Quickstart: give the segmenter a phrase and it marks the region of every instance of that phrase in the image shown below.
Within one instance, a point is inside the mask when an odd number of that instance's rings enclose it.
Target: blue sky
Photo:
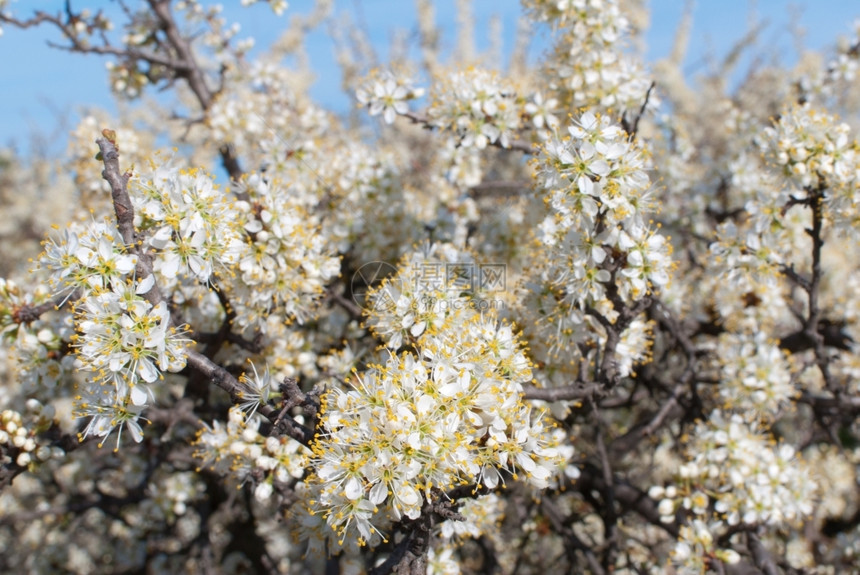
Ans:
[[[48,151],[62,152],[67,131],[74,127],[84,106],[93,106],[116,110],[109,91],[104,57],[66,53],[46,46],[48,40],[58,41],[57,35],[47,27],[21,31],[5,26],[0,41],[0,147],[14,146],[20,153],[27,153],[33,134],[39,134]],[[832,46],[838,36],[850,37],[853,21],[860,16],[860,3],[846,0],[824,0],[797,2],[760,0],[754,3],[756,12],[767,24],[759,46],[766,58],[792,62],[795,57],[794,41],[788,30],[794,14],[805,33],[804,44],[815,49],[826,49]],[[746,32],[751,3],[745,0],[700,0],[694,4],[694,28],[685,67],[690,74],[703,71],[708,54],[722,55]],[[415,26],[414,2],[410,0],[335,0],[335,11],[346,11],[364,23],[384,63],[388,45],[395,29],[412,30]],[[307,48],[319,78],[311,92],[316,102],[341,113],[351,105],[349,97],[341,92],[339,73],[333,60],[333,48],[324,28],[310,35]],[[239,21],[242,27],[240,37],[253,36],[259,47],[269,44],[287,24],[291,12],[306,13],[310,8],[311,0],[292,0],[288,12],[277,19],[265,5],[243,8],[227,0],[225,14],[231,20]],[[652,61],[668,54],[685,5],[683,0],[651,0],[651,27],[647,35],[647,60]],[[494,14],[500,16],[506,40],[512,39],[520,6],[518,0],[474,0],[473,14],[482,21],[475,29],[479,49],[486,39],[485,17]],[[437,0],[436,17],[443,30],[443,44],[451,46],[455,39],[455,0]],[[63,5],[59,0],[17,0],[10,8],[21,16],[34,9],[56,10]],[[116,3],[109,0],[73,0],[72,5],[116,12]]]

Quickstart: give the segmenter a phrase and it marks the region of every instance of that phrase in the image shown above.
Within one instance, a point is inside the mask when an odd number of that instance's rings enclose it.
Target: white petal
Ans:
[[[130,397],[132,404],[136,406],[140,406],[145,405],[148,397],[146,392],[141,385],[137,385],[132,387],[130,391]]]
[[[130,434],[131,434],[132,438],[136,443],[140,443],[143,438],[143,434],[140,426],[136,420],[129,420],[125,422]]]
[[[138,283],[135,293],[139,295],[144,294],[149,292],[154,285],[155,281],[154,275],[152,273]]]
[[[142,379],[148,383],[154,382],[158,378],[159,372],[148,358],[143,358],[138,363],[138,372]]]
[[[155,233],[150,240],[150,244],[154,247],[159,249],[163,249],[171,239],[173,231],[170,227],[164,226],[155,232]]]
[[[397,496],[402,503],[409,506],[414,506],[418,504],[420,499],[417,491],[412,486],[405,484],[397,489]]]
[[[397,112],[394,107],[389,106],[385,107],[383,115],[384,121],[388,124],[393,124],[396,118]]]
[[[360,481],[355,477],[350,477],[347,481],[344,488],[344,494],[348,499],[353,501],[357,499],[362,495],[363,491]]]
[[[380,481],[375,484],[371,489],[369,494],[369,498],[371,502],[375,505],[379,505],[385,500],[388,495],[388,491],[386,483]]]

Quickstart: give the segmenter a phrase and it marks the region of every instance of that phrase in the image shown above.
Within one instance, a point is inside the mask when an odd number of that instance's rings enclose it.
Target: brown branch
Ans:
[[[571,567],[575,566],[577,562],[575,551],[581,552],[585,558],[591,572],[595,575],[605,575],[606,572],[597,559],[596,555],[593,550],[580,539],[572,528],[567,523],[558,509],[549,498],[542,498],[540,506],[542,512],[549,521],[555,532],[559,534],[566,542],[565,551],[571,562]]]
[[[679,527],[674,523],[662,523],[656,504],[646,492],[615,476],[613,480],[613,493],[616,500],[623,509],[631,510],[653,525],[662,529],[675,538],[679,536]],[[591,463],[586,463],[580,467],[580,476],[575,482],[566,486],[567,489],[576,491],[583,494],[595,491],[602,494],[606,488],[606,484],[603,478],[603,472],[595,465]]]
[[[104,136],[95,140],[100,150],[100,156],[104,166],[102,176],[109,184],[115,212],[117,219],[117,225],[128,252],[137,255],[137,262],[135,270],[136,276],[141,279],[145,279],[153,274],[151,254],[144,250],[137,244],[134,226],[134,209],[127,189],[130,173],[121,173],[119,165],[119,152],[113,137],[113,132],[109,130],[103,130]],[[144,297],[154,306],[165,300],[156,281]]]
[[[13,525],[17,523],[28,524],[44,517],[51,516],[60,517],[71,513],[80,514],[90,509],[96,508],[105,511],[109,509],[118,510],[127,505],[139,503],[146,498],[144,489],[139,489],[132,495],[124,497],[118,497],[98,492],[99,497],[80,500],[74,500],[62,505],[57,505],[46,508],[20,512],[13,515],[6,516],[0,519],[0,525]]]
[[[610,321],[594,308],[587,306],[585,312],[596,319],[604,328],[607,335],[603,349],[603,353],[595,378],[610,389],[617,385],[619,378],[616,351],[622,334],[636,317],[652,305],[653,301],[652,296],[646,296],[635,302],[631,307],[625,304],[618,293],[617,286],[614,282],[616,272],[613,270],[611,279],[605,283],[607,297],[612,303],[618,314],[614,322]]]
[[[108,130],[103,130],[103,137],[96,140],[100,150],[100,155],[104,165],[102,176],[109,184],[117,222],[117,226],[127,250],[132,253],[136,253],[134,223],[134,209],[127,191],[127,185],[131,176],[129,172],[121,173],[119,165],[119,154],[115,139],[115,134]]]
[[[171,47],[179,55],[180,61],[188,64],[180,69],[175,69],[179,77],[185,80],[191,90],[194,94],[204,113],[208,112],[214,101],[215,93],[209,87],[202,69],[195,58],[193,50],[190,44],[182,34],[171,12],[169,0],[146,0],[155,13]],[[235,150],[231,144],[224,144],[219,147],[219,153],[224,167],[233,181],[238,181],[244,173],[236,155]]]
[[[583,400],[592,398],[600,395],[605,392],[604,386],[593,383],[586,385],[580,385],[576,384],[564,387],[554,388],[539,388],[531,386],[524,387],[523,392],[524,399],[535,400],[541,400],[551,402],[569,400]]]
[[[425,575],[427,570],[427,556],[430,546],[431,533],[434,525],[440,521],[449,520],[463,521],[465,518],[455,510],[456,502],[448,500],[443,496],[430,501],[425,501],[419,518],[413,521],[403,521],[409,532],[397,545],[389,557],[381,564],[370,571],[370,575],[386,575],[390,573],[397,575]]]
[[[615,359],[615,351],[620,340],[620,335],[637,315],[652,305],[652,298],[646,297],[629,307],[619,301],[621,308],[619,316],[614,323],[610,321],[594,309],[588,308],[586,312],[595,317],[607,331],[607,341],[604,347],[604,353],[598,375],[598,383],[578,384],[554,388],[539,388],[532,386],[526,386],[523,390],[523,397],[528,400],[559,401],[574,401],[595,399],[606,394],[607,390],[612,388],[617,381],[617,369]]]
[[[761,542],[756,534],[751,531],[746,532],[747,541],[747,545],[752,555],[756,566],[766,575],[780,575],[780,571],[776,563],[770,553]]]
[[[260,354],[263,350],[263,341],[261,333],[256,333],[253,339],[247,339],[240,335],[230,332],[223,334],[220,332],[193,332],[191,337],[198,342],[208,346],[214,342],[230,343],[253,354]],[[204,349],[204,354],[213,358],[213,354],[207,353]]]
[[[364,310],[357,304],[353,301],[337,291],[337,286],[334,284],[330,284],[326,291],[326,298],[338,305],[346,311],[352,319],[358,320],[362,320],[364,316]]]
[[[847,415],[855,415],[860,413],[860,397],[856,396],[851,396],[843,394],[838,397],[829,397],[814,395],[808,392],[803,392],[797,401],[811,405],[815,409],[821,411],[826,411],[832,414],[840,413]]]
[[[420,517],[414,520],[404,519],[400,523],[407,531],[407,535],[398,543],[384,562],[370,571],[371,575],[384,575],[390,573],[411,575],[416,574],[424,575],[426,571],[426,555],[429,548],[429,535],[435,525],[441,521],[464,521],[465,517],[457,511],[460,499],[474,499],[491,492],[485,487],[474,484],[458,485],[446,492],[433,488],[433,499],[424,501]]]
[[[829,359],[824,346],[824,336],[818,332],[818,325],[822,315],[822,311],[819,304],[820,291],[823,274],[821,266],[821,255],[824,243],[822,235],[823,219],[823,203],[825,191],[820,185],[811,196],[811,209],[813,213],[813,227],[808,231],[812,239],[812,273],[808,293],[808,318],[804,328],[805,333],[815,343],[814,347],[817,363],[827,387],[838,396],[840,392],[832,380],[829,370]]]
[[[216,286],[214,290],[224,312],[224,318],[218,331],[211,340],[207,343],[203,353],[208,357],[213,358],[221,348],[224,342],[229,340],[232,333],[231,328],[236,315],[235,311],[231,305],[223,289],[220,289]]]
[[[204,355],[193,350],[186,350],[186,356],[189,367],[202,373],[210,382],[228,393],[233,404],[240,404],[243,399],[243,388],[236,378],[225,369],[214,362]],[[262,404],[256,410],[272,423],[272,436],[286,435],[309,447],[314,435],[313,429],[306,427],[299,423],[291,416],[267,404]]]
[[[684,411],[679,404],[680,394],[686,383],[679,383],[674,387],[670,396],[648,422],[635,425],[628,432],[613,440],[610,445],[610,451],[613,457],[620,457],[632,451],[642,441],[651,436],[669,420],[673,420],[678,417],[684,415]]]
[[[811,287],[810,281],[795,270],[793,265],[786,265],[784,264],[780,266],[780,271],[805,291],[809,291]]]
[[[678,384],[673,389],[669,398],[663,405],[651,421],[642,429],[641,434],[646,437],[653,435],[657,429],[659,429],[669,415],[675,408],[678,404],[678,400],[683,387],[682,384]]]
[[[690,338],[681,327],[680,323],[671,310],[660,300],[655,298],[652,310],[655,319],[667,329],[675,340],[682,348],[688,358],[688,362],[693,362],[698,355],[698,351]]]
[[[297,381],[293,378],[286,377],[280,387],[284,400],[282,407],[273,423],[273,428],[277,430],[282,428],[290,423],[286,419],[290,411],[296,407],[301,407],[303,411],[308,417],[310,421],[310,428],[305,428],[311,435],[307,437],[308,443],[313,437],[312,430],[316,429],[321,403],[320,397],[321,391],[317,389],[305,394],[300,388]]]
[[[652,81],[646,93],[645,97],[638,113],[632,125],[628,121],[625,114],[621,121],[623,129],[627,132],[629,141],[634,141],[638,132],[640,121],[644,114],[653,90],[656,86],[656,82]]]
[[[8,444],[6,445],[0,445],[0,460],[8,457],[10,461],[5,464],[0,463],[0,494],[4,491],[6,487],[12,484],[15,478],[28,470],[28,466],[21,466],[16,463],[16,459],[23,450]],[[61,431],[58,425],[54,423],[51,428],[39,435],[51,440],[50,446],[62,449],[67,454],[77,449],[83,444],[74,433],[65,433]],[[90,440],[96,439],[91,436]]]
[[[607,570],[614,566],[617,553],[617,528],[618,516],[616,512],[616,502],[612,467],[603,437],[604,424],[596,404],[590,401],[595,424],[596,449],[600,464],[603,481],[605,485],[604,497],[605,503],[599,513],[604,525],[604,538],[606,546],[603,565]]]
[[[80,39],[74,27],[75,15],[67,16],[68,21],[64,22],[60,15],[51,15],[42,11],[36,11],[31,19],[21,20],[0,14],[0,22],[21,29],[25,29],[46,23],[51,24],[58,29],[70,44],[66,46],[48,42],[49,47],[65,51],[87,54],[110,55],[128,59],[139,60],[171,69],[184,71],[192,68],[189,62],[164,57],[152,52],[126,46],[121,48],[107,43],[100,45],[92,45]]]
[[[810,275],[806,277],[795,271],[792,265],[782,265],[781,271],[807,293],[807,315],[799,332],[788,337],[782,344],[793,347],[806,348],[810,347],[814,349],[816,363],[822,375],[826,388],[839,399],[842,391],[832,378],[829,367],[830,357],[826,349],[825,335],[820,324],[825,322],[819,300],[823,273],[821,263],[822,252],[824,244],[823,231],[824,216],[823,205],[826,193],[825,184],[821,178],[817,187],[806,187],[806,197],[798,198],[792,196],[782,209],[783,214],[794,205],[804,205],[812,211],[812,227],[805,230],[812,240],[811,258],[812,262]]]
[[[23,305],[13,310],[12,315],[12,321],[19,324],[29,324],[39,319],[44,313],[62,308],[68,300],[77,298],[76,293],[60,295],[54,297],[40,304],[33,306]]]
[[[823,346],[835,348],[847,351],[851,351],[854,340],[845,330],[846,324],[840,321],[833,321],[826,318],[823,318],[818,321],[817,331],[823,337]],[[780,339],[779,346],[783,349],[792,353],[797,353],[805,350],[814,348],[817,343],[807,336],[806,329],[802,328]]]
[[[185,62],[173,59],[165,58],[155,53],[134,48],[128,47],[122,48],[110,45],[96,46],[81,43],[78,39],[73,37],[66,33],[66,37],[72,42],[72,46],[64,46],[48,41],[47,44],[49,47],[68,52],[114,56],[127,59],[144,61],[149,64],[154,64],[168,68],[179,72],[183,72],[189,68],[189,64]]]

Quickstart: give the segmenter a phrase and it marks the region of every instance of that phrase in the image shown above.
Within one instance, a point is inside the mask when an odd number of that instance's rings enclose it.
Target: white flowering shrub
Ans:
[[[690,573],[834,574],[860,572],[860,143],[860,29],[824,56],[808,53],[792,68],[760,65],[739,81],[731,75],[732,55],[718,71],[691,85],[680,69],[685,22],[672,57],[649,65],[632,50],[648,20],[642,0],[522,0],[523,19],[549,46],[537,59],[518,46],[507,64],[474,50],[469,2],[458,2],[460,34],[454,51],[441,46],[431,0],[418,0],[414,51],[405,46],[380,63],[359,26],[350,26],[323,0],[310,9],[280,0],[242,0],[243,7],[292,18],[273,45],[256,49],[218,5],[195,0],[150,0],[116,9],[50,12],[0,0],[2,27],[48,27],[62,49],[107,57],[107,78],[122,107],[118,118],[93,109],[71,130],[65,157],[25,159],[0,149],[0,553],[3,573]],[[328,26],[354,110],[340,118],[309,98],[313,74],[302,51],[310,31]],[[148,99],[158,89],[176,99]]]

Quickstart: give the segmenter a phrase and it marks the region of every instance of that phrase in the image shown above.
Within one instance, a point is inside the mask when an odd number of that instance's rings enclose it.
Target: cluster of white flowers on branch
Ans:
[[[320,495],[314,511],[323,513],[329,525],[337,532],[341,542],[354,525],[364,541],[373,544],[379,531],[371,522],[378,512],[394,522],[405,516],[415,520],[421,513],[422,493],[427,501],[436,497],[433,490],[472,484],[494,489],[504,482],[503,472],[517,480],[518,474],[538,488],[546,487],[556,468],[564,462],[546,421],[518,398],[522,382],[530,380],[528,363],[512,337],[510,326],[494,326],[495,321],[474,314],[464,320],[454,313],[447,323],[419,340],[416,353],[405,352],[356,377],[355,390],[337,391],[324,397],[321,433],[312,446]]]

